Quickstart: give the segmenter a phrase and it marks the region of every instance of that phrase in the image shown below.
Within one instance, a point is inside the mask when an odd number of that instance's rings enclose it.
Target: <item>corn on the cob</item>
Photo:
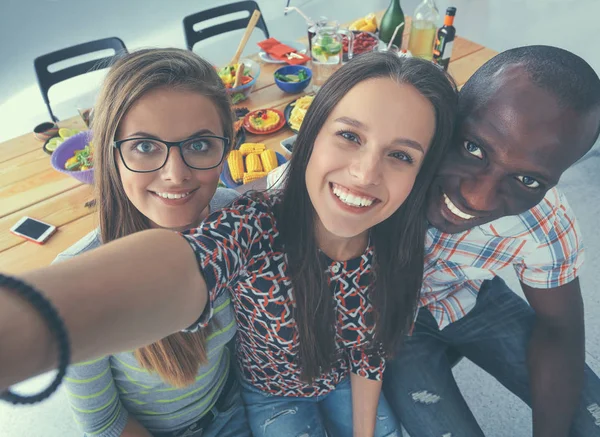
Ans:
[[[261,143],[245,143],[240,146],[239,151],[243,154],[241,155],[245,156],[251,153],[260,153],[266,149],[266,148],[265,144]]]
[[[242,182],[244,175],[244,167],[243,156],[239,150],[231,150],[228,155],[227,162],[230,170],[231,178],[237,183]]]
[[[267,172],[253,172],[251,173],[244,173],[243,178],[243,184],[246,184],[255,180],[263,178],[267,176]]]
[[[263,171],[260,155],[256,153],[252,153],[248,155],[247,155],[245,159],[246,166],[246,170],[248,173],[261,172]]]
[[[278,167],[278,163],[276,154],[272,149],[268,149],[259,154],[262,162],[263,170],[267,173],[274,169]]]

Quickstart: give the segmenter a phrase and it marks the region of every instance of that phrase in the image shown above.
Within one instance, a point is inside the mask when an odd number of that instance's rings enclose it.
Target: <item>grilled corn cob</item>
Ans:
[[[245,159],[247,173],[262,172],[263,170],[260,154],[256,153],[252,153],[248,155],[247,155]]]
[[[239,150],[231,150],[228,155],[227,162],[230,170],[231,178],[237,183],[242,182],[244,175],[244,167],[243,156]]]
[[[278,163],[276,154],[272,149],[267,149],[260,154],[261,159],[263,168],[265,172],[269,172],[274,169],[278,167]]]
[[[263,178],[267,176],[267,172],[254,172],[252,173],[244,173],[243,178],[243,184],[246,184],[255,180]]]
[[[251,153],[260,153],[266,149],[265,145],[261,143],[245,143],[240,146],[239,150],[243,156],[245,156]]]

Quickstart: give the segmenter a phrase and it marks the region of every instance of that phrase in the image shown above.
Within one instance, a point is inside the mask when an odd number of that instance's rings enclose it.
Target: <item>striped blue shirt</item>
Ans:
[[[200,368],[195,383],[184,388],[175,388],[163,382],[157,374],[149,372],[142,368],[132,352],[121,353],[92,360],[70,366],[65,381],[67,396],[76,421],[86,436],[105,437],[119,437],[126,426],[128,415],[133,415],[150,433],[175,431],[185,428],[198,420],[214,406],[226,382],[232,358],[228,344],[235,334],[236,328],[232,304],[228,294],[223,294],[215,304],[215,317],[211,320],[208,341],[208,363]],[[54,262],[59,262],[100,246],[99,230],[95,230],[66,251],[60,254]],[[212,211],[227,205],[238,196],[234,190],[218,189],[211,202]]]

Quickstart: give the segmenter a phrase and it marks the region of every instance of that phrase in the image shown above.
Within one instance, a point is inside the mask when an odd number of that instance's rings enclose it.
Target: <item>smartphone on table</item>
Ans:
[[[10,230],[14,234],[38,244],[44,244],[57,229],[55,226],[48,224],[36,219],[27,216],[20,219]]]

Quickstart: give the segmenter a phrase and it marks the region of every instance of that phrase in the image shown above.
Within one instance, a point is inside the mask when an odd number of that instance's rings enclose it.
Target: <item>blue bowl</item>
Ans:
[[[239,62],[246,64],[244,65],[250,69],[249,74],[253,79],[245,85],[241,85],[235,88],[227,88],[226,91],[236,103],[246,100],[252,92],[257,82],[261,70],[260,65],[256,62],[249,59],[244,59]]]
[[[289,65],[280,68],[275,72],[283,75],[290,74],[298,74],[299,71],[303,70],[307,73],[308,77],[304,80],[299,82],[285,82],[278,80],[274,75],[275,82],[279,88],[283,91],[287,93],[294,94],[302,92],[309,84],[312,78],[312,73],[310,69],[304,66],[300,65]]]
[[[232,179],[229,167],[226,159],[225,158],[223,169],[220,178],[224,185],[228,188],[234,189],[242,185],[242,183],[237,183]],[[278,152],[275,152],[277,157],[278,165],[279,166],[287,162],[286,158]]]

